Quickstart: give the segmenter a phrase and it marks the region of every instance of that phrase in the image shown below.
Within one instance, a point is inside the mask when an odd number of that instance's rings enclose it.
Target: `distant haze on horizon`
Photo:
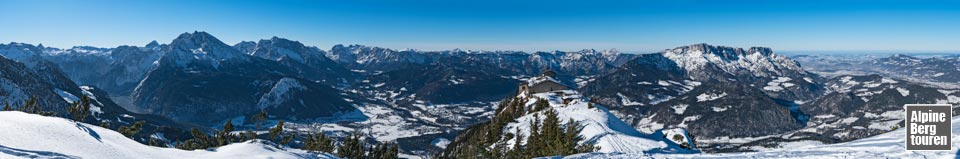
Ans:
[[[326,49],[338,44],[358,44],[396,49],[439,50],[460,49],[464,50],[571,51],[586,49],[606,50],[614,48],[627,53],[652,53],[680,46],[701,43],[744,48],[756,46],[769,47],[778,52],[791,53],[809,52],[922,53],[960,53],[960,20],[960,2],[934,1],[752,1],[748,0],[723,2],[690,0],[666,1],[521,1],[448,1],[432,0],[410,1],[324,1],[283,0],[254,2],[246,1],[178,1],[48,0],[25,1],[15,0],[0,2],[0,18],[4,19],[4,25],[0,25],[0,43],[18,42],[65,48],[76,46],[114,47],[122,45],[142,46],[153,40],[166,44],[183,32],[206,31],[228,44],[265,39],[275,36]]]

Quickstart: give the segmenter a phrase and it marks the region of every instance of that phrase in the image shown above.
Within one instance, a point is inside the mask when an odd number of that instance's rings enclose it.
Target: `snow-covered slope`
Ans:
[[[584,140],[579,141],[578,145],[592,145],[598,147],[595,152],[606,153],[696,153],[700,150],[685,148],[690,145],[689,136],[676,130],[664,131],[658,130],[649,134],[642,133],[613,114],[605,107],[595,103],[573,90],[557,90],[539,93],[528,91],[537,89],[521,87],[518,92],[518,96],[500,102],[509,102],[509,104],[500,104],[494,121],[479,125],[475,125],[461,132],[445,149],[440,158],[451,157],[470,156],[479,148],[490,150],[498,148],[499,144],[503,144],[505,149],[514,149],[517,145],[530,146],[526,139],[533,138],[530,133],[540,128],[533,124],[547,122],[551,112],[555,112],[560,127],[572,126],[563,123],[575,122],[582,128],[578,135]],[[552,80],[552,78],[542,76],[538,78],[527,79],[527,83],[537,83],[535,81]],[[486,133],[488,128],[501,131],[499,133]],[[668,134],[672,138],[679,138],[677,142],[666,138],[669,136],[663,134]],[[492,137],[495,141],[477,141],[488,139]],[[547,107],[543,107],[542,102],[546,102]]]
[[[956,158],[960,145],[954,144],[950,151],[906,151],[904,146],[905,134],[905,129],[898,130],[875,136],[844,143],[824,145],[803,145],[780,149],[758,152],[736,153],[698,154],[604,154],[598,153],[573,155],[564,158],[674,158],[815,158],[819,159],[834,158]],[[960,141],[957,137],[960,132],[960,117],[954,117],[952,121],[953,143]]]
[[[226,159],[249,158],[335,158],[328,154],[320,154],[310,153],[303,150],[287,148],[278,148],[262,140],[255,140],[241,143],[237,143],[210,150],[201,150],[189,151],[170,148],[163,148],[147,146],[127,138],[117,132],[100,127],[82,123],[77,123],[66,119],[42,116],[15,111],[1,111],[0,117],[0,139],[0,158],[172,158],[222,158]]]
[[[606,108],[598,106],[594,108],[589,108],[590,102],[586,98],[582,98],[576,91],[569,90],[561,91],[532,94],[525,106],[532,108],[538,99],[545,99],[549,102],[552,109],[556,110],[558,119],[563,123],[571,119],[580,123],[583,128],[580,134],[585,140],[581,143],[593,144],[600,147],[599,152],[609,153],[613,152],[624,153],[665,152],[693,152],[695,151],[682,148],[666,139],[662,138],[663,132],[649,135],[641,133],[609,112]],[[508,124],[504,130],[504,133],[517,132],[516,129],[520,129],[522,136],[529,136],[530,128],[530,121],[535,119],[534,115],[544,116],[543,111],[540,112],[528,114],[516,119],[516,122]],[[514,143],[513,139],[505,143]],[[522,93],[520,98],[526,98]]]

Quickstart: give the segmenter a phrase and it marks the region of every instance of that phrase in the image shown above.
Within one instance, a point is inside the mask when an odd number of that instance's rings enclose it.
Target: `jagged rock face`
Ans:
[[[331,85],[344,84],[355,79],[355,74],[325,56],[325,52],[315,47],[308,47],[299,42],[280,38],[274,37],[268,40],[261,40],[251,48],[246,48],[248,54],[265,59],[276,61],[284,66],[293,70],[300,76],[323,83]],[[241,43],[234,47],[244,50],[242,45],[248,45],[251,43]]]
[[[257,50],[257,43],[252,41],[243,41],[232,46],[234,48],[244,53],[251,54],[256,48]]]
[[[764,86],[764,91],[771,96],[789,100],[810,101],[825,91],[818,85],[814,83],[821,79],[816,75],[803,70],[798,63],[785,56],[775,54],[770,48],[754,47],[748,49],[714,46],[703,44],[697,44],[664,51],[661,54],[675,62],[684,70],[689,78],[700,81],[706,80],[735,81],[739,83],[745,83]]]
[[[187,69],[204,69],[211,68],[215,70],[220,68],[221,65],[237,65],[245,63],[251,63],[254,58],[244,54],[230,46],[225,44],[216,38],[209,34],[204,32],[195,32],[193,33],[184,33],[174,40],[166,48],[162,48],[164,52],[159,61],[159,65],[169,65]]]
[[[207,33],[196,32],[183,34],[164,49],[164,53],[155,69],[151,70],[132,94],[135,104],[151,114],[158,114],[175,120],[214,125],[226,119],[254,113],[266,108],[272,116],[290,119],[304,119],[330,116],[340,113],[351,112],[355,109],[346,103],[336,90],[325,85],[301,79],[295,71],[275,61],[254,57],[243,53],[221,42]],[[288,92],[273,89],[282,81],[296,81],[303,90]],[[269,98],[270,102],[261,102],[266,95],[279,96],[275,98]],[[299,100],[309,96],[311,100]],[[298,109],[311,111],[294,111]]]
[[[72,92],[79,92],[78,86],[70,80],[56,64],[44,59],[44,48],[40,47],[34,47],[33,45],[18,43],[11,43],[7,45],[0,44],[0,52],[5,57],[9,59],[23,64],[38,77],[37,80],[50,84],[55,88]]]
[[[13,107],[18,108],[22,106],[24,101],[31,97],[37,97],[39,106],[46,111],[52,111],[61,114],[65,113],[66,109],[69,104],[58,95],[56,86],[44,80],[36,73],[23,64],[6,58],[0,58],[0,96]],[[73,93],[80,93],[79,89],[75,88]]]
[[[762,47],[753,47],[746,50],[740,48],[736,48],[721,46],[713,46],[705,44],[698,44],[666,50],[660,54],[676,62],[679,66],[689,72],[690,76],[696,78],[710,78],[712,72],[706,72],[698,73],[698,70],[714,67],[718,68],[725,73],[736,75],[775,76],[799,76],[809,74],[801,69],[798,63],[784,56],[774,54],[771,49]]]
[[[45,111],[53,111],[57,116],[66,117],[70,114],[66,111],[71,103],[78,100],[83,96],[91,97],[91,115],[84,121],[93,124],[98,124],[102,122],[111,122],[115,128],[122,123],[132,123],[138,121],[147,121],[143,128],[145,132],[159,132],[165,134],[167,138],[177,137],[186,134],[192,126],[181,124],[159,116],[139,114],[133,113],[122,108],[113,102],[107,93],[95,87],[85,86],[78,86],[64,74],[55,63],[44,59],[62,60],[71,57],[81,58],[93,56],[104,56],[111,50],[88,47],[76,47],[66,50],[51,48],[34,47],[27,44],[18,44],[4,45],[0,44],[0,55],[14,55],[32,66],[6,58],[0,57],[0,96],[14,108],[21,107],[24,101],[32,96],[37,98],[38,105]],[[149,137],[153,133],[144,133],[136,137],[143,139]],[[77,63],[81,65],[86,64],[94,65],[97,63]],[[165,127],[161,131],[160,127]]]
[[[148,44],[149,47],[122,46],[111,49],[98,49],[101,53],[88,53],[90,49],[74,48],[65,50],[49,48],[44,51],[46,53],[44,58],[56,63],[59,67],[64,70],[69,77],[81,85],[86,85],[95,86],[103,89],[113,95],[124,96],[130,94],[146,73],[155,66],[154,63],[161,55],[157,50],[161,45],[155,43]]]

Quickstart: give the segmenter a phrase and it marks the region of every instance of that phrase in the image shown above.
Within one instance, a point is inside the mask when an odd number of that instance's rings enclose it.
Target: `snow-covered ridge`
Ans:
[[[732,153],[700,154],[612,154],[598,153],[571,155],[563,158],[570,158],[574,159],[583,158],[627,158],[631,159],[644,158],[814,158],[818,159],[829,158],[956,158],[960,145],[953,144],[950,151],[906,151],[904,146],[905,140],[906,129],[900,129],[895,131],[889,132],[875,136],[843,143],[823,145],[798,145],[791,147],[758,152]],[[956,143],[960,141],[956,136],[960,135],[960,117],[954,117],[952,120],[952,130],[953,134],[952,143]]]
[[[591,109],[589,100],[572,90],[562,90],[552,92],[538,93],[527,96],[522,94],[517,98],[528,98],[525,107],[533,108],[536,103],[537,99],[544,99],[548,101],[551,108],[557,112],[557,116],[561,123],[565,123],[569,120],[573,120],[580,123],[583,128],[580,134],[585,140],[580,142],[594,145],[601,147],[598,152],[611,153],[642,153],[657,152],[680,153],[687,153],[696,151],[679,147],[677,143],[663,139],[659,134],[644,134],[638,131],[609,112],[609,110],[597,104],[593,104],[595,107]],[[525,115],[516,119],[516,122],[510,123],[504,128],[504,133],[514,133],[519,129],[524,138],[528,137],[531,128],[530,121],[535,120],[534,115],[538,113],[541,119],[544,115],[542,111]],[[515,138],[507,142],[509,147],[513,147]]]
[[[770,48],[756,47],[750,48],[746,50],[742,48],[736,48],[721,46],[713,46],[705,44],[696,44],[693,45],[664,50],[661,54],[676,63],[681,68],[689,72],[694,72],[700,70],[709,65],[714,65],[726,72],[734,75],[748,73],[761,76],[782,76],[791,72],[796,72],[800,73],[804,72],[798,63],[785,56],[775,54]]]
[[[222,42],[206,32],[194,32],[192,33],[183,33],[171,42],[170,52],[163,54],[163,59],[172,60],[173,63],[180,67],[186,67],[191,64],[199,64],[205,66],[210,66],[218,69],[223,62],[250,61],[250,56],[245,54]]]
[[[42,116],[15,111],[1,111],[0,116],[0,130],[0,158],[133,158],[154,159],[206,158],[210,159],[221,158],[226,159],[249,158],[267,158],[288,159],[311,158],[337,158],[327,154],[317,154],[298,149],[286,148],[277,148],[265,141],[257,140],[232,144],[209,150],[199,150],[189,151],[171,148],[163,148],[144,145],[125,137],[120,133],[104,128],[83,123],[79,123],[61,118]]]

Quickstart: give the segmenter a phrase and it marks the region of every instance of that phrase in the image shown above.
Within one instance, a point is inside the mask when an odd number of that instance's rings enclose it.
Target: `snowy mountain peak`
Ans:
[[[164,61],[174,62],[178,67],[184,67],[193,64],[198,64],[204,66],[211,66],[217,69],[223,63],[237,60],[242,61],[249,61],[249,56],[248,56],[236,49],[224,43],[208,33],[196,31],[193,33],[184,33],[172,41],[170,45],[165,50],[170,51],[164,55]]]
[[[161,45],[155,40],[152,41],[145,45],[145,48],[153,48],[158,47]]]
[[[38,48],[30,44],[20,43],[16,43],[12,42],[6,45],[0,44],[0,52],[3,52],[2,56],[13,60],[22,62],[27,59],[36,57],[39,58],[39,55],[42,51]]]
[[[237,45],[236,48],[241,49],[248,49],[248,54],[266,59],[277,61],[288,59],[301,63],[307,63],[308,60],[313,59],[317,59],[326,60],[319,57],[324,55],[323,50],[308,47],[297,41],[290,40],[274,36],[270,39],[259,40],[253,48],[243,48],[249,46],[239,46],[242,45],[249,45],[249,43],[242,43]]]
[[[107,55],[111,52],[109,48],[101,48],[90,46],[75,46],[70,49],[64,51],[67,52],[75,54],[95,55]]]
[[[769,56],[773,54],[772,49],[764,47],[752,47],[746,50],[742,48],[737,48],[725,46],[716,46],[703,43],[679,47],[670,50],[666,50],[666,52],[688,53],[692,53],[713,54],[725,58],[732,58],[740,56],[753,54],[758,53],[763,56]]]
[[[772,49],[763,47],[752,47],[746,50],[738,48],[723,46],[715,46],[703,43],[669,49],[661,52],[662,55],[675,62],[680,67],[689,72],[695,72],[715,66],[725,72],[734,75],[742,75],[749,74],[763,76],[805,74],[805,71],[801,69],[799,64],[785,56],[773,54]]]
[[[193,48],[210,47],[217,47],[228,46],[212,35],[208,33],[196,31],[192,33],[184,33],[180,35],[170,43],[176,46]]]
[[[256,42],[250,41],[242,41],[232,46],[234,47],[234,48],[242,52],[248,54],[252,54],[254,50],[255,51],[257,44]]]

